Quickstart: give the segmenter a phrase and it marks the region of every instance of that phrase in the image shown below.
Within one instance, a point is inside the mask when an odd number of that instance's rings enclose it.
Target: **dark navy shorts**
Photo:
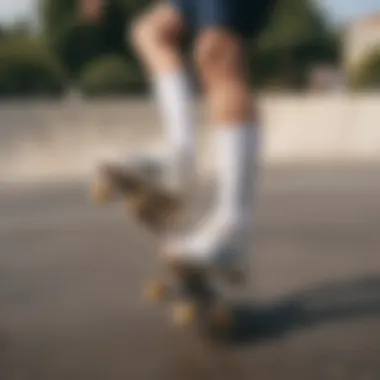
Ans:
[[[266,25],[277,1],[278,0],[168,0],[181,14],[192,31],[197,31],[214,27],[220,27],[228,29],[241,36],[246,37],[254,37],[258,35]]]

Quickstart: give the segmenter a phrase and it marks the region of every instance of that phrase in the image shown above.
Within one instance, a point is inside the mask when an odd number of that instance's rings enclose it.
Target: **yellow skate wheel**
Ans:
[[[144,298],[148,300],[156,302],[157,301],[161,301],[167,298],[169,291],[167,284],[163,282],[155,281],[157,282],[152,282],[146,285],[146,286],[144,290]]]
[[[196,308],[194,304],[190,302],[182,302],[174,305],[173,310],[173,321],[175,325],[180,326],[187,326],[191,324],[195,321],[196,317]]]
[[[94,202],[100,204],[104,204],[108,202],[111,198],[112,194],[112,187],[110,183],[106,180],[102,179],[95,183],[92,193],[92,198]]]
[[[146,199],[145,194],[141,193],[140,194],[136,194],[127,198],[126,204],[127,206],[127,212],[132,214],[133,215],[140,215],[141,211],[144,207],[146,203]]]
[[[227,305],[223,304],[218,304],[220,305],[215,305],[210,312],[210,321],[213,327],[224,330],[227,329],[231,326],[232,322],[232,317],[230,308]]]

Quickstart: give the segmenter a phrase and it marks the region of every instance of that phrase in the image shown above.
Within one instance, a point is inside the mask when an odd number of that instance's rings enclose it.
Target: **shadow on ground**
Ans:
[[[229,331],[228,336],[222,337],[230,344],[252,344],[260,341],[280,338],[291,331],[331,322],[359,318],[367,316],[380,314],[380,276],[375,276],[351,281],[326,284],[317,288],[308,290],[292,296],[273,305],[262,307],[251,302],[244,302],[233,306],[233,328]]]

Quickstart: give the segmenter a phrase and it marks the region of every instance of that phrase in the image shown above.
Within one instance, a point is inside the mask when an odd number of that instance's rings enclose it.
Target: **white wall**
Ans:
[[[81,176],[89,174],[97,158],[109,153],[127,152],[141,148],[152,150],[164,150],[163,137],[156,109],[145,101],[118,100],[113,102],[105,101],[86,103],[77,101],[57,103],[18,103],[6,102],[0,103],[0,176],[5,181],[19,179],[58,176]],[[380,162],[380,95],[363,95],[359,96],[337,95],[326,97],[309,97],[305,96],[264,98],[261,102],[263,121],[263,158],[267,164],[317,162]],[[206,169],[212,164],[212,144],[210,144],[212,128],[202,125],[199,129],[202,163]],[[200,126],[202,119],[202,111],[199,107],[197,111]]]
[[[345,64],[348,71],[354,70],[363,59],[374,50],[380,48],[380,13],[375,13],[375,14],[359,20],[350,24],[347,29],[345,39]]]

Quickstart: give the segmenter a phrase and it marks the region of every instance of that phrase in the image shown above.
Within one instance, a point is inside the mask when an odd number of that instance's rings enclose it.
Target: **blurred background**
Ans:
[[[88,194],[95,162],[103,155],[128,153],[133,150],[161,153],[166,148],[147,82],[126,38],[129,22],[151,2],[143,0],[108,0],[100,21],[93,23],[85,21],[77,0],[1,0],[0,5],[0,380],[208,379],[305,379],[380,380],[380,0],[280,0],[270,24],[252,49],[252,87],[259,95],[264,134],[262,179],[259,186],[256,235],[251,257],[252,278],[247,287],[233,292],[235,323],[228,345],[207,344],[191,331],[177,329],[170,323],[169,310],[146,304],[140,297],[144,282],[158,274],[152,255],[156,246],[156,239],[127,218],[117,204],[101,209],[91,204]],[[196,106],[201,170],[207,180],[213,157],[207,118],[200,96]]]
[[[58,0],[17,0],[0,4],[0,79],[1,155],[0,173],[8,180],[57,176],[80,176],[89,171],[97,156],[136,147],[142,141],[160,149],[161,130],[156,125],[156,112],[150,98],[149,85],[133,53],[127,37],[131,20],[149,5],[149,1],[116,0],[105,2],[101,18],[93,22],[84,17],[83,2]],[[344,160],[378,158],[377,107],[376,92],[380,85],[380,6],[378,0],[367,0],[356,4],[351,1],[307,0],[293,0],[288,2],[280,0],[270,23],[257,43],[252,42],[252,88],[259,93],[262,101],[266,135],[264,158],[268,161],[296,161],[308,159],[319,161],[321,157]],[[207,141],[207,120],[200,100],[198,110],[202,142]],[[204,157],[204,165],[209,165],[211,159]]]
[[[94,23],[85,20],[79,1],[38,0],[16,0],[12,2],[3,2],[1,6],[1,54],[0,93],[1,97],[24,96],[63,96],[72,90],[91,96],[129,94],[145,90],[145,79],[133,55],[127,37],[128,25],[136,14],[142,11],[151,1],[114,0],[107,1],[101,20]],[[256,89],[301,90],[325,87],[344,86],[351,89],[366,89],[378,86],[379,27],[378,4],[377,0],[368,0],[358,3],[339,0],[293,0],[289,2],[280,1],[275,16],[260,40],[258,48],[253,49],[255,58],[251,63]]]

